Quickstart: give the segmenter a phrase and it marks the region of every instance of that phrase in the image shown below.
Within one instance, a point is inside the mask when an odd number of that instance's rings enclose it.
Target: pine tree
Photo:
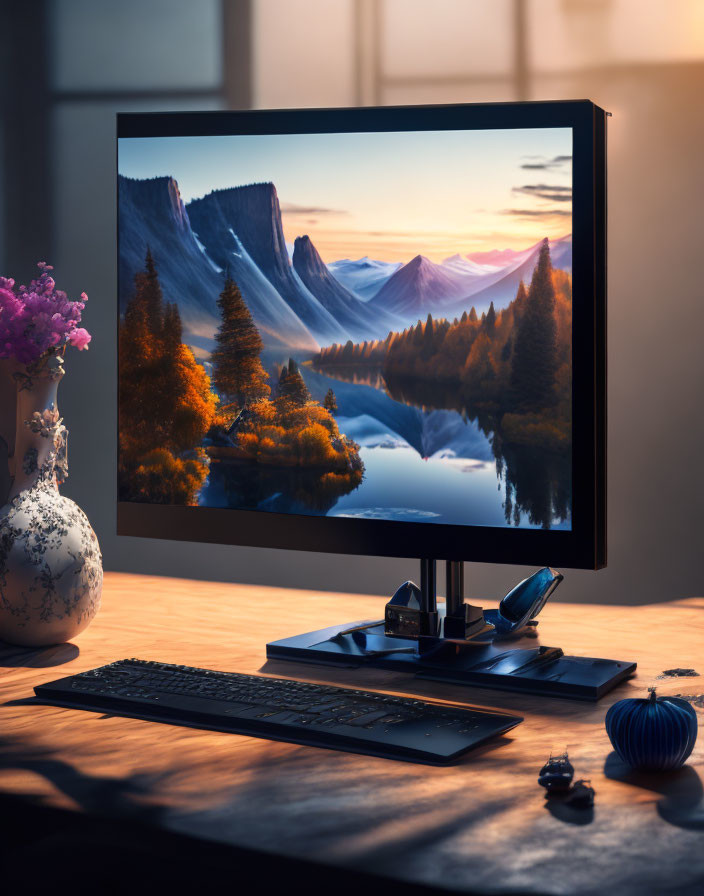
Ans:
[[[425,358],[429,357],[433,354],[434,342],[434,322],[431,314],[429,311],[426,321],[423,336],[422,353]]]
[[[491,336],[495,332],[496,318],[496,313],[494,307],[493,301],[491,301],[489,309],[483,321],[485,332]]]
[[[153,257],[148,246],[145,261],[145,270],[136,274],[135,279],[136,290],[140,297],[140,302],[144,310],[148,327],[153,335],[159,335],[162,329],[164,320],[164,307],[162,291]]]
[[[423,324],[419,319],[413,333],[413,338],[412,340],[414,345],[420,347],[423,343]]]
[[[162,335],[165,351],[170,352],[174,352],[182,343],[182,325],[179,312],[178,307],[174,302],[166,305],[163,317],[163,322]]]
[[[146,500],[159,503],[192,503],[207,474],[207,466],[193,457],[182,461],[183,454],[199,447],[213,420],[216,400],[211,390],[209,378],[188,347],[182,343],[181,321],[176,305],[165,304],[152,256],[148,251],[144,270],[135,276],[135,292],[126,309],[124,319],[119,328],[119,350],[120,370],[118,404],[120,423],[120,443],[119,472],[120,494],[131,500]]]
[[[555,399],[555,377],[557,369],[557,339],[555,315],[555,295],[552,277],[552,267],[547,237],[541,245],[538,262],[534,271],[522,314],[518,326],[514,348],[510,384],[512,405],[518,410],[541,410],[553,404]]]
[[[221,313],[221,322],[215,337],[216,346],[211,355],[213,367],[213,382],[225,402],[245,406],[247,402],[269,395],[268,375],[262,367],[260,356],[263,346],[261,338],[246,304],[236,283],[228,275],[217,303]]]
[[[524,313],[527,301],[527,294],[524,281],[521,279],[513,305],[514,320],[517,324]]]
[[[338,410],[338,407],[335,394],[332,388],[329,388],[325,396],[323,405],[327,411],[333,414]]]
[[[469,315],[469,319],[472,323],[476,323],[478,319],[476,310],[475,310],[474,306],[472,306]]]
[[[301,375],[297,364],[294,359],[290,358],[287,366],[284,366],[281,372],[278,387],[278,394],[281,399],[292,402],[294,405],[303,406],[312,399]]]
[[[502,349],[500,357],[502,362],[505,363],[509,361],[511,354],[513,346],[513,341],[510,337],[505,343]]]
[[[468,319],[468,315],[466,309],[462,314],[461,318],[461,322],[462,324],[466,324]],[[474,311],[473,307],[471,311]],[[476,312],[475,314],[475,319],[476,317]]]

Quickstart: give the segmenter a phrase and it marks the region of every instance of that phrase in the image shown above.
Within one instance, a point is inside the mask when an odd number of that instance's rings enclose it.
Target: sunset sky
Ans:
[[[185,203],[212,190],[271,180],[277,188],[286,240],[291,243],[298,235],[308,234],[325,262],[367,256],[380,260],[406,262],[419,253],[437,262],[453,254],[509,248],[524,249],[545,236],[556,238],[571,232],[572,133],[570,128],[473,131],[145,138],[122,138],[119,142],[119,173],[135,179],[166,175],[176,178]]]

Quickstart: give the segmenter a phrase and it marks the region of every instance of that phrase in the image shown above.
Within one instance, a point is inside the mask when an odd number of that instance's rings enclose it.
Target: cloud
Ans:
[[[557,208],[541,209],[503,209],[500,214],[526,218],[549,217],[559,216],[562,217],[571,217],[571,211]]]
[[[281,213],[288,215],[299,215],[303,216],[322,215],[347,215],[350,213],[346,210],[311,206],[304,206],[293,203],[283,203],[281,206]]]
[[[567,163],[572,161],[572,155],[558,155],[550,159],[542,159],[541,161],[524,163],[520,166],[522,169],[533,170],[548,170],[558,168]],[[529,157],[533,159],[537,157]]]
[[[572,188],[568,186],[541,184],[535,184],[533,185],[525,185],[513,188],[512,192],[551,201],[562,202],[568,202],[572,200]]]

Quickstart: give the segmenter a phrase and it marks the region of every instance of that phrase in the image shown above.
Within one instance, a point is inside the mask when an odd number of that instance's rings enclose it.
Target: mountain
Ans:
[[[321,258],[309,236],[297,237],[294,244],[293,267],[306,287],[347,331],[354,342],[385,338],[390,331],[397,330],[401,324],[401,320],[385,310],[363,302],[341,284],[332,274]]]
[[[550,246],[551,258],[553,267],[563,270],[571,274],[572,272],[572,234],[568,234],[558,239],[550,241]]]
[[[166,176],[144,180],[132,179],[120,176],[118,181],[119,201],[119,303],[122,311],[134,292],[134,275],[144,269],[147,247],[151,250],[159,276],[165,299],[178,304],[185,331],[194,344],[201,345],[213,336],[219,320],[219,314],[216,302],[222,287],[222,276],[204,254],[192,232],[188,215],[180,196],[178,185],[174,179]]]
[[[490,266],[498,268],[506,268],[522,263],[534,250],[540,246],[539,242],[525,250],[520,251],[509,249],[469,253],[466,257],[468,261],[484,266]],[[558,239],[550,241],[551,254],[553,266],[564,270],[571,271],[572,263],[572,235],[568,234]]]
[[[461,297],[463,292],[462,283],[464,278],[435,264],[425,257],[418,255],[392,275],[370,302],[372,306],[383,308],[400,316],[407,322],[414,320],[430,312],[434,313]]]
[[[356,260],[345,259],[330,263],[328,268],[336,279],[349,290],[355,293],[362,301],[367,302],[374,296],[395,271],[402,267],[402,262],[385,262],[371,259],[366,256]]]
[[[230,274],[237,284],[258,328],[264,344],[268,347],[282,346],[314,351],[318,344],[315,338],[256,265],[237,236],[233,235],[233,247],[230,253],[228,266]]]
[[[448,316],[458,316],[473,306],[479,314],[488,309],[491,302],[499,309],[506,306],[514,299],[521,279],[528,288],[539,256],[541,241],[528,249],[516,254],[513,262],[498,275],[490,275],[483,281],[478,281],[479,289],[473,290],[447,310]],[[572,262],[572,247],[571,234],[550,243],[551,259],[553,267],[571,272]]]
[[[186,342],[208,353],[220,319],[217,299],[223,287],[222,266],[215,263],[192,228],[189,216],[180,196],[178,185],[172,177],[161,177],[148,180],[130,179],[120,175],[119,188],[120,306],[123,311],[133,292],[134,273],[143,269],[147,247],[151,249],[166,301],[177,302],[184,327],[184,337]],[[235,239],[228,269],[240,288],[265,344],[270,347],[283,346],[316,350],[318,343],[248,256]]]
[[[349,337],[344,329],[307,288],[291,265],[283,233],[279,202],[274,183],[259,183],[213,191],[201,199],[193,200],[186,206],[192,224],[211,259],[222,269],[232,265],[232,253],[242,248],[251,261],[305,326],[321,344],[346,341]]]
[[[489,265],[501,268],[510,265],[523,250],[502,249],[504,250],[493,249],[489,251],[479,251],[467,254],[466,258],[471,261],[483,265]]]
[[[521,278],[528,287],[539,255],[542,240],[524,251],[511,253],[511,262],[501,268],[477,263],[459,256],[452,256],[439,265],[420,255],[393,274],[369,304],[381,306],[404,318],[407,325],[430,312],[435,316],[457,317],[474,305],[478,313],[487,310],[492,300],[497,309],[504,307],[514,299]],[[571,234],[550,243],[552,266],[571,272],[572,262],[572,245]]]
[[[496,266],[488,264],[481,264],[471,260],[457,253],[443,260],[442,264],[443,268],[468,277],[482,277],[488,274],[497,272],[500,268]]]

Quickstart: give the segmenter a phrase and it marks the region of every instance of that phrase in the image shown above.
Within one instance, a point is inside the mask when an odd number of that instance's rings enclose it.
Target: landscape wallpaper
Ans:
[[[119,139],[119,496],[122,501],[223,507],[296,514],[503,527],[570,529],[572,517],[572,130],[540,128],[508,130],[137,138]]]

